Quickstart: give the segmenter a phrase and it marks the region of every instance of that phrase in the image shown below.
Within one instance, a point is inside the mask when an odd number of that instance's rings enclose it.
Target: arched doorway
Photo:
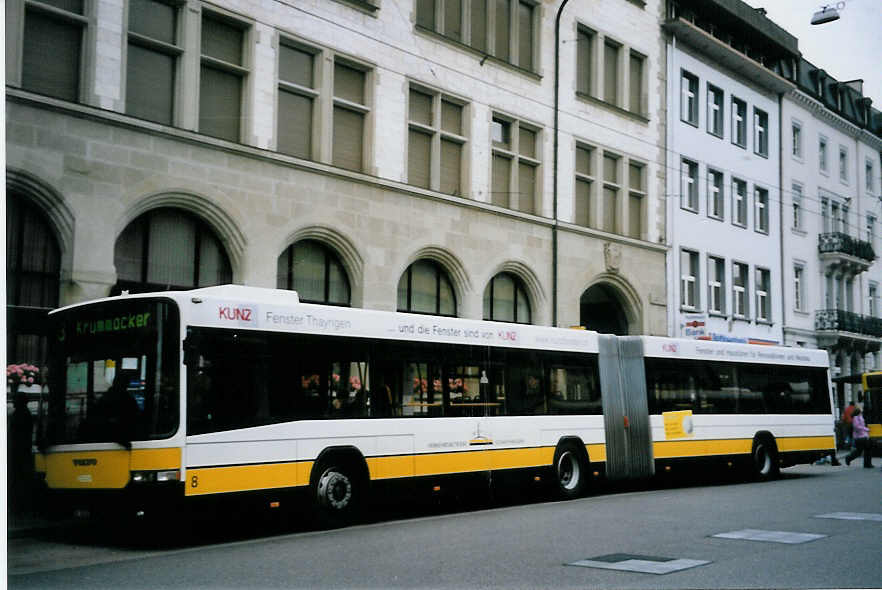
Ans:
[[[580,325],[588,329],[607,334],[624,335],[629,334],[629,325],[627,315],[620,300],[620,296],[617,290],[609,285],[597,284],[587,289],[580,297]]]

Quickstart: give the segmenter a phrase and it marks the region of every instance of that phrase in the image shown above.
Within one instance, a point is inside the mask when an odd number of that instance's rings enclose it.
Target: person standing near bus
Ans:
[[[846,465],[850,465],[851,461],[863,453],[863,468],[872,468],[871,455],[871,448],[868,428],[865,423],[862,412],[859,408],[855,408],[852,417],[852,423],[855,448],[845,457]]]
[[[852,399],[843,411],[841,418],[844,434],[844,441],[846,448],[851,448],[853,440],[853,414],[856,408],[855,403]]]

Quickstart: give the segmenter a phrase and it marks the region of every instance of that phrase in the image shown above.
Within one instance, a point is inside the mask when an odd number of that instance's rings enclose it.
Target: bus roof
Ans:
[[[295,291],[229,284],[183,291],[170,291],[124,295],[71,305],[51,312],[56,313],[91,303],[118,302],[127,298],[163,297],[175,300],[181,310],[182,324],[206,327],[229,328],[402,340],[418,342],[507,347],[596,353],[599,349],[598,333],[592,331],[428,315],[302,303]],[[827,351],[783,347],[642,336],[646,356],[776,364],[795,364],[828,367]]]

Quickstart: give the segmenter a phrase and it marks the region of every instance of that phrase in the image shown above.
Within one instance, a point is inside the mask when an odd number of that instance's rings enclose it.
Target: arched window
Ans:
[[[483,316],[485,320],[503,321],[527,324],[531,323],[531,308],[528,296],[521,280],[512,274],[504,272],[496,275],[488,284],[485,290],[483,304],[484,311]]]
[[[407,270],[402,274],[398,287],[398,311],[447,316],[456,316],[456,299],[451,283],[445,271],[436,262],[428,260],[418,260],[409,266]]]
[[[175,208],[159,208],[145,213],[130,223],[118,238],[115,246],[114,259],[118,275],[118,282],[112,292],[117,294],[122,290],[141,292],[186,289],[230,283],[232,279],[231,266],[224,247],[211,229],[194,215]]]
[[[58,241],[51,226],[43,213],[24,196],[11,190],[7,195],[6,236],[7,358],[10,363],[26,362],[41,366],[45,363],[47,342],[45,337],[46,315],[47,311],[59,305],[61,253]]]
[[[301,301],[346,306],[350,305],[350,284],[345,270],[338,256],[329,248],[317,241],[308,239],[297,242],[288,247],[278,259],[277,287],[281,289],[296,290]]]

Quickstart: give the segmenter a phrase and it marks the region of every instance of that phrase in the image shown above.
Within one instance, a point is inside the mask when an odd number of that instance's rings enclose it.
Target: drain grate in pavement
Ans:
[[[834,512],[815,516],[815,518],[837,519],[844,520],[862,520],[882,522],[882,514],[872,513],[841,512]]]
[[[754,529],[746,529],[712,535],[712,537],[720,538],[746,540],[790,544],[798,544],[813,541],[828,536],[821,534],[761,530]]]
[[[712,563],[712,561],[684,559],[626,554],[609,554],[569,563],[564,565],[583,567],[663,575]]]

